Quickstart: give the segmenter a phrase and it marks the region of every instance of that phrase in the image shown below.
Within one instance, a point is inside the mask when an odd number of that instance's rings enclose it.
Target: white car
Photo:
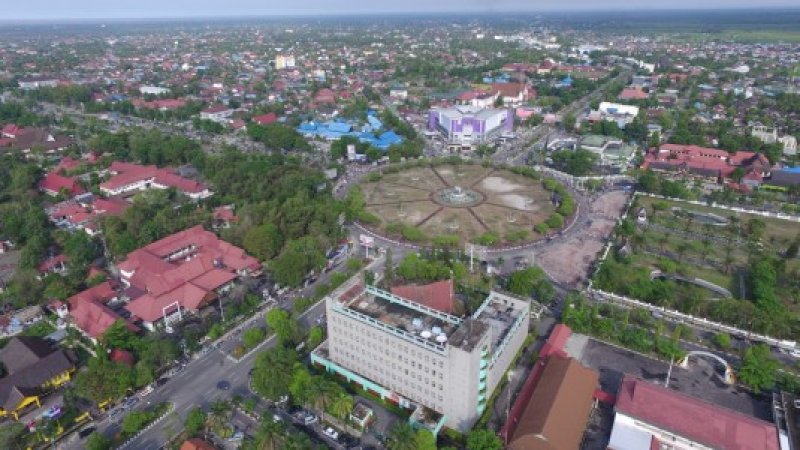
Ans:
[[[154,389],[152,385],[149,385],[143,389],[139,394],[140,397],[145,397],[151,393],[152,393]]]
[[[333,440],[337,440],[339,435],[337,431],[330,427],[328,427],[322,432],[326,435],[333,439]]]

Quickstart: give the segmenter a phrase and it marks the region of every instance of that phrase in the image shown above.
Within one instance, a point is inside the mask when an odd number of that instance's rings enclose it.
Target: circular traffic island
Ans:
[[[544,188],[541,180],[504,169],[498,169],[472,164],[415,167],[371,177],[360,185],[365,204],[365,212],[359,222],[378,234],[391,239],[399,239],[419,245],[433,244],[455,246],[471,242],[491,247],[518,245],[537,240],[543,236],[544,225],[556,212],[558,196]]]

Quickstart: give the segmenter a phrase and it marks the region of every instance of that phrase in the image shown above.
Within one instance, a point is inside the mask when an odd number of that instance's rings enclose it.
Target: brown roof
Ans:
[[[554,355],[548,358],[542,376],[530,401],[521,417],[520,422],[508,447],[511,450],[574,450],[579,448],[589,417],[593,401],[593,394],[598,383],[598,374],[593,370],[584,367],[571,358]]]
[[[14,410],[24,397],[37,394],[44,383],[57,375],[74,368],[74,356],[66,351],[53,347],[44,339],[33,337],[20,336],[13,338],[0,352],[0,359],[9,374],[0,380],[0,406],[7,411]]]

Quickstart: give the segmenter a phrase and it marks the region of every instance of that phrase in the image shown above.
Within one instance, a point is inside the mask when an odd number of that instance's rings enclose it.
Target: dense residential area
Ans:
[[[168,18],[99,20],[66,16],[47,24],[14,19],[0,23],[0,449],[259,449],[515,450],[800,449],[800,160],[800,41],[798,9],[741,10],[593,11],[578,5],[575,13],[509,12],[311,17]],[[359,14],[387,12],[376,4]]]

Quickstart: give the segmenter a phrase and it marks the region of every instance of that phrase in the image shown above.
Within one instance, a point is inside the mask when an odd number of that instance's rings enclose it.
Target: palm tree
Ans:
[[[679,261],[682,262],[683,258],[683,257],[690,247],[688,243],[684,241],[682,241],[677,245],[676,252],[677,252]]]
[[[207,417],[208,424],[211,429],[218,434],[224,434],[220,432],[228,426],[229,420],[230,405],[226,401],[220,400],[213,403],[210,408],[210,412]]]
[[[704,261],[708,258],[710,249],[711,249],[712,244],[710,240],[711,239],[706,238],[701,241],[701,243],[703,250],[703,254],[702,256]]]
[[[331,411],[334,416],[343,421],[348,422],[350,412],[351,412],[354,406],[354,401],[353,397],[345,393],[340,393],[333,401],[331,404]]]
[[[662,252],[664,251],[667,244],[669,243],[670,237],[667,233],[665,233],[660,236],[659,241],[659,245]]]
[[[313,406],[320,411],[321,419],[324,420],[325,409],[327,404],[336,396],[340,389],[338,385],[320,376],[313,377],[309,386],[308,399]]]
[[[315,448],[307,434],[301,433],[291,433],[284,439],[283,443],[282,450],[307,450],[313,448]]]
[[[279,423],[274,421],[267,417],[268,418],[263,419],[257,432],[255,438],[255,450],[277,450],[281,448],[280,443],[284,431]]]
[[[735,261],[735,260],[732,253],[733,252],[733,248],[729,245],[730,246],[726,246],[725,251],[724,263],[725,269],[726,274],[730,274],[732,266]]]
[[[411,425],[403,421],[398,421],[393,427],[388,436],[387,441],[387,448],[390,450],[416,450],[415,436],[415,432],[411,426]]]

